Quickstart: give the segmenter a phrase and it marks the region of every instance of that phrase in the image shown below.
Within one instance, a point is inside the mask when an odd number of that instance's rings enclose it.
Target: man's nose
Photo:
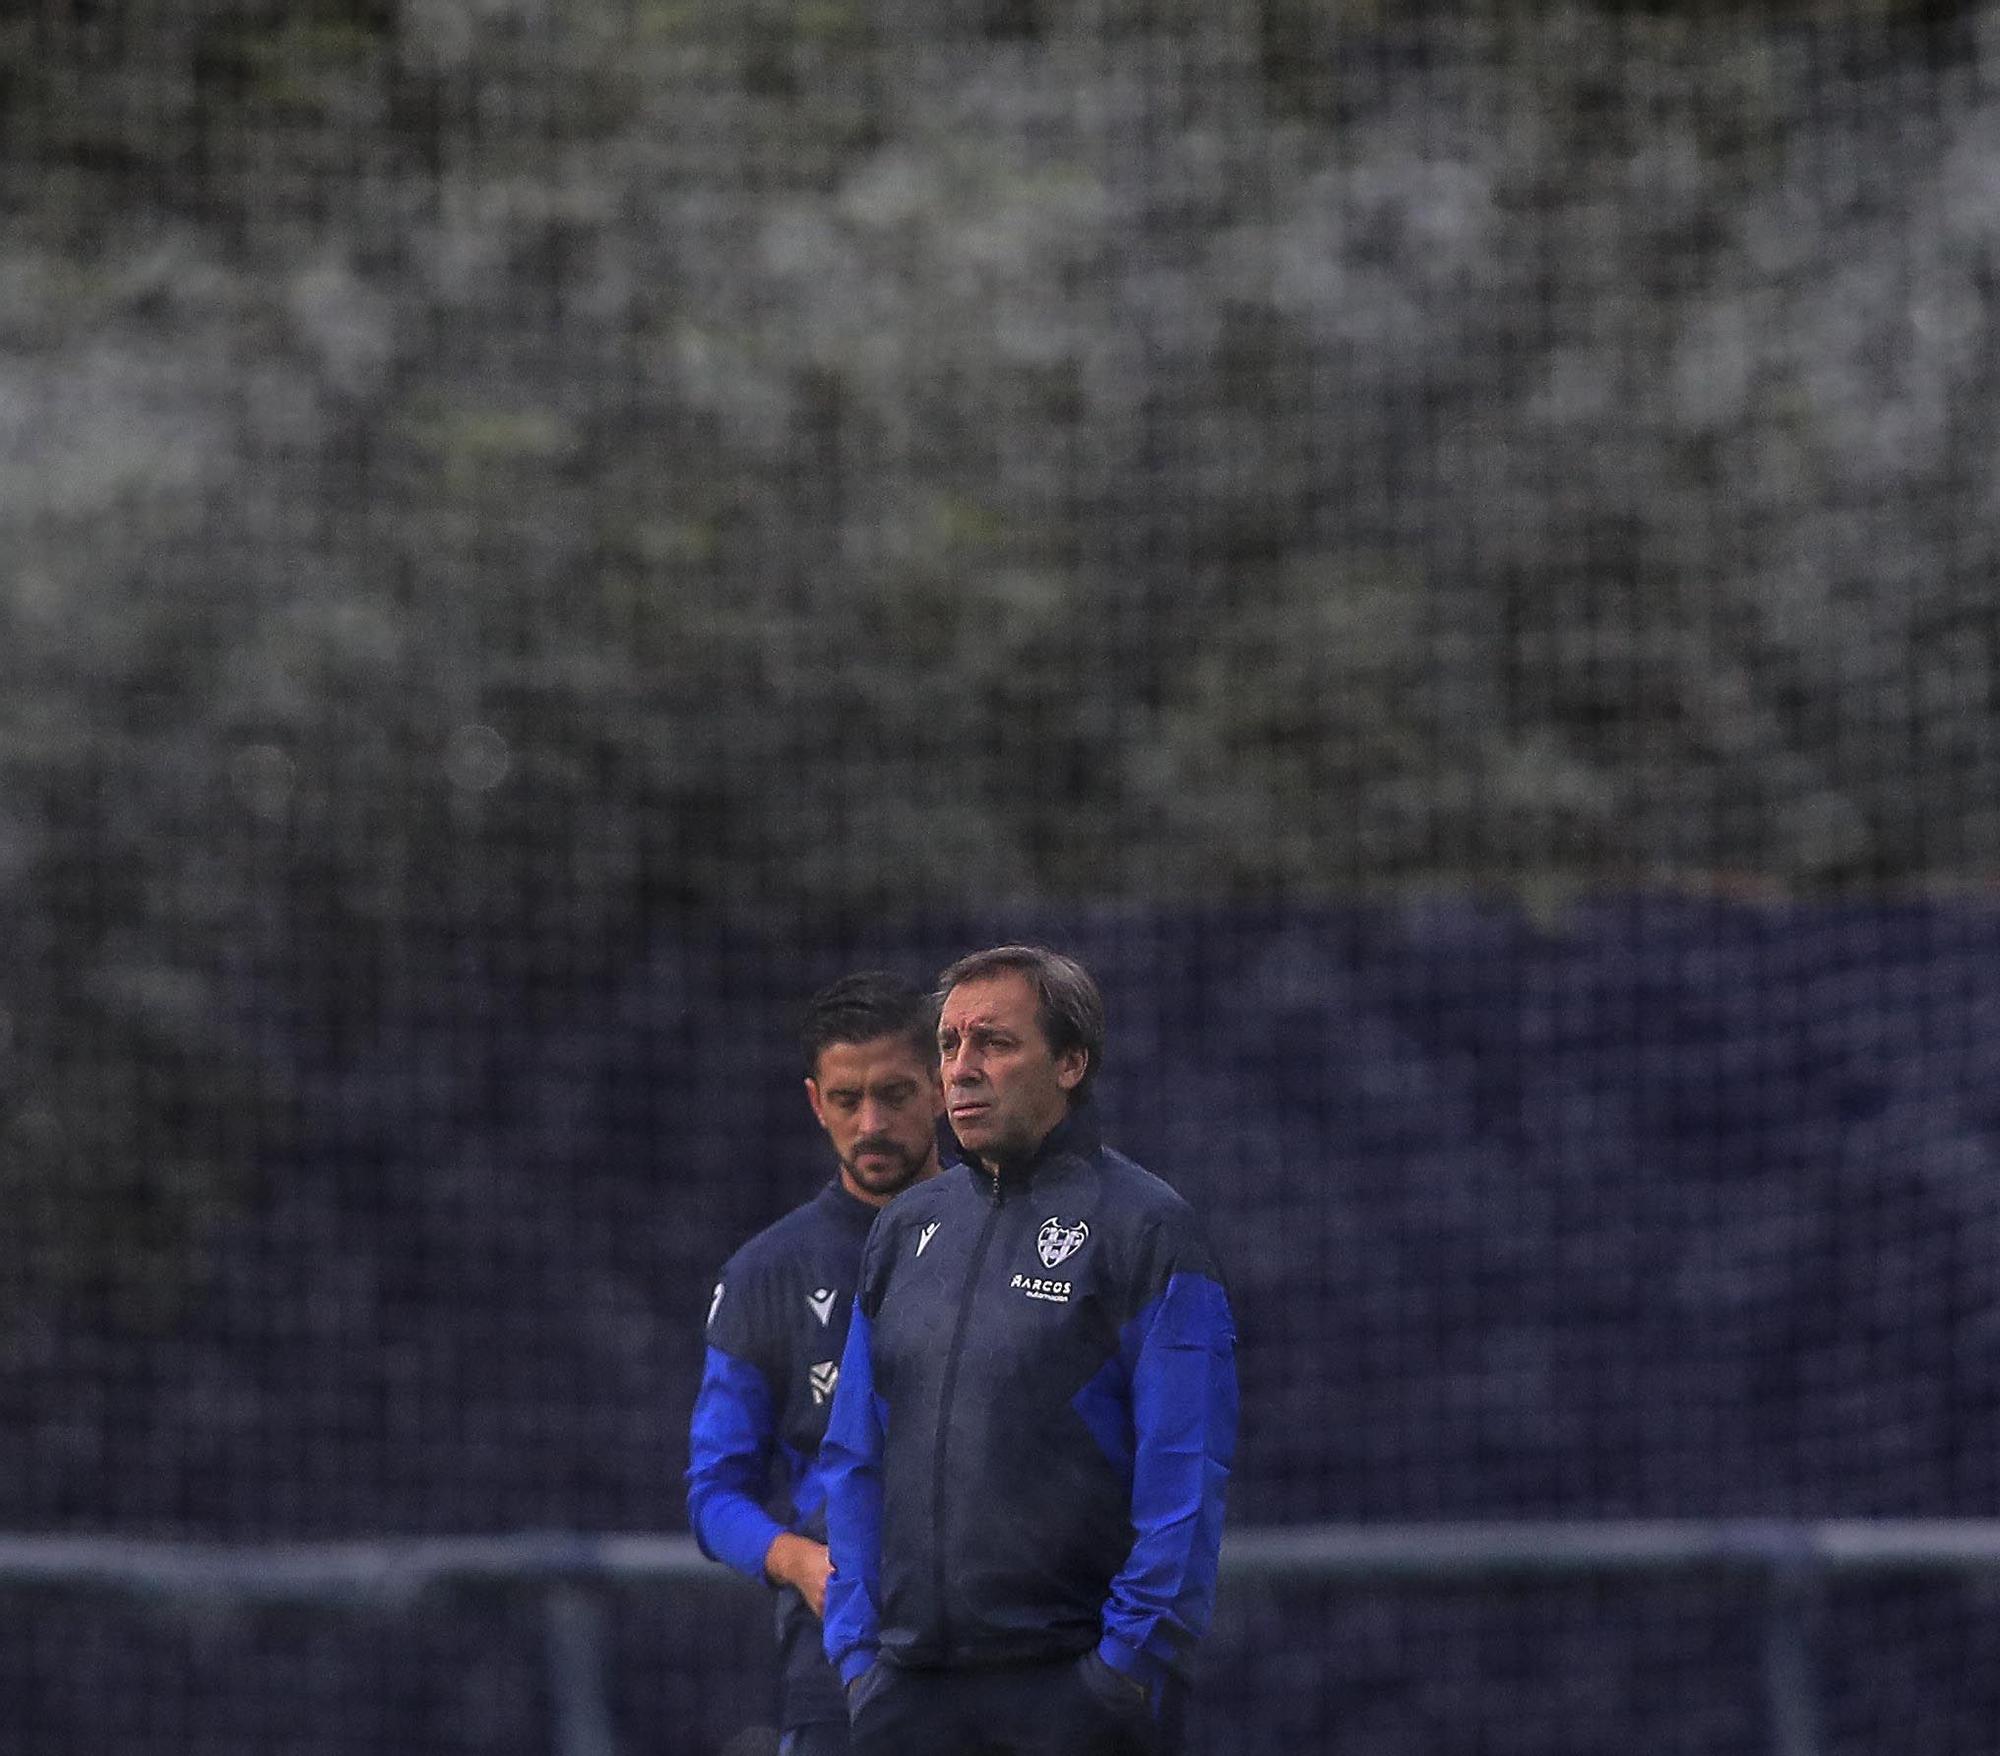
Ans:
[[[977,1054],[972,1045],[964,1044],[943,1057],[942,1073],[946,1081],[953,1084],[963,1084],[978,1079],[979,1069]]]

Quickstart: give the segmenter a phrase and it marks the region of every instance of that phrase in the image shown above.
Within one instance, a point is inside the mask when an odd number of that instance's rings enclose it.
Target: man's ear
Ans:
[[[1082,1081],[1089,1067],[1089,1051],[1078,1044],[1063,1051],[1054,1059],[1059,1084],[1065,1092],[1073,1092]]]
[[[808,1101],[816,1120],[824,1130],[827,1126],[823,1102],[816,1080],[808,1075],[804,1082]]]

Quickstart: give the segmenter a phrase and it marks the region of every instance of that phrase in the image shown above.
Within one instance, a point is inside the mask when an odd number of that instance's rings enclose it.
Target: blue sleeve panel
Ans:
[[[874,1662],[878,1642],[882,1500],[883,1405],[874,1390],[869,1319],[857,1303],[852,1316],[829,1422],[818,1460],[825,1491],[832,1573],[827,1586],[823,1634],[826,1654],[847,1684]]]
[[[773,1540],[784,1528],[761,1503],[768,1490],[771,1463],[776,1447],[774,1410],[769,1386],[759,1369],[719,1348],[709,1346],[691,1423],[687,1499],[690,1524],[704,1553],[755,1580],[764,1580],[764,1560]]]
[[[1225,1488],[1233,1458],[1237,1420],[1234,1325],[1223,1286],[1205,1274],[1178,1274],[1121,1332],[1119,1356],[1080,1393],[1075,1405],[1115,1463],[1129,1458],[1134,1545],[1126,1563],[1113,1580],[1104,1614],[1100,1655],[1114,1668],[1151,1686],[1170,1671],[1183,1670],[1193,1645],[1206,1631],[1212,1614],[1220,1552]],[[1129,1395],[1129,1426],[1116,1405],[1118,1387]]]

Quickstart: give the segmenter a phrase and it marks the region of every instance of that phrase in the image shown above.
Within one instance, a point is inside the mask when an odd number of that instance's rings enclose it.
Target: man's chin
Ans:
[[[967,1153],[980,1156],[993,1149],[995,1131],[981,1120],[969,1119],[964,1122],[953,1121],[952,1126],[953,1136]]]
[[[921,1167],[903,1164],[890,1167],[848,1166],[849,1175],[854,1184],[865,1193],[879,1199],[886,1199],[900,1193],[916,1181]]]
[[[968,1129],[954,1129],[958,1142],[966,1153],[990,1167],[1003,1162],[1010,1163],[1027,1156],[1032,1150],[1032,1143],[1020,1141],[1016,1132],[1000,1127],[976,1125]]]

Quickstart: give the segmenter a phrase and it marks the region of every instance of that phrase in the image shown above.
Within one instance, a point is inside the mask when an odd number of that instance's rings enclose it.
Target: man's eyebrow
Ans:
[[[960,1025],[945,1025],[940,1027],[939,1034],[940,1041],[962,1037],[983,1039],[997,1037],[1012,1037],[1020,1034],[1016,1026],[1004,1020],[981,1018],[973,1018]]]

